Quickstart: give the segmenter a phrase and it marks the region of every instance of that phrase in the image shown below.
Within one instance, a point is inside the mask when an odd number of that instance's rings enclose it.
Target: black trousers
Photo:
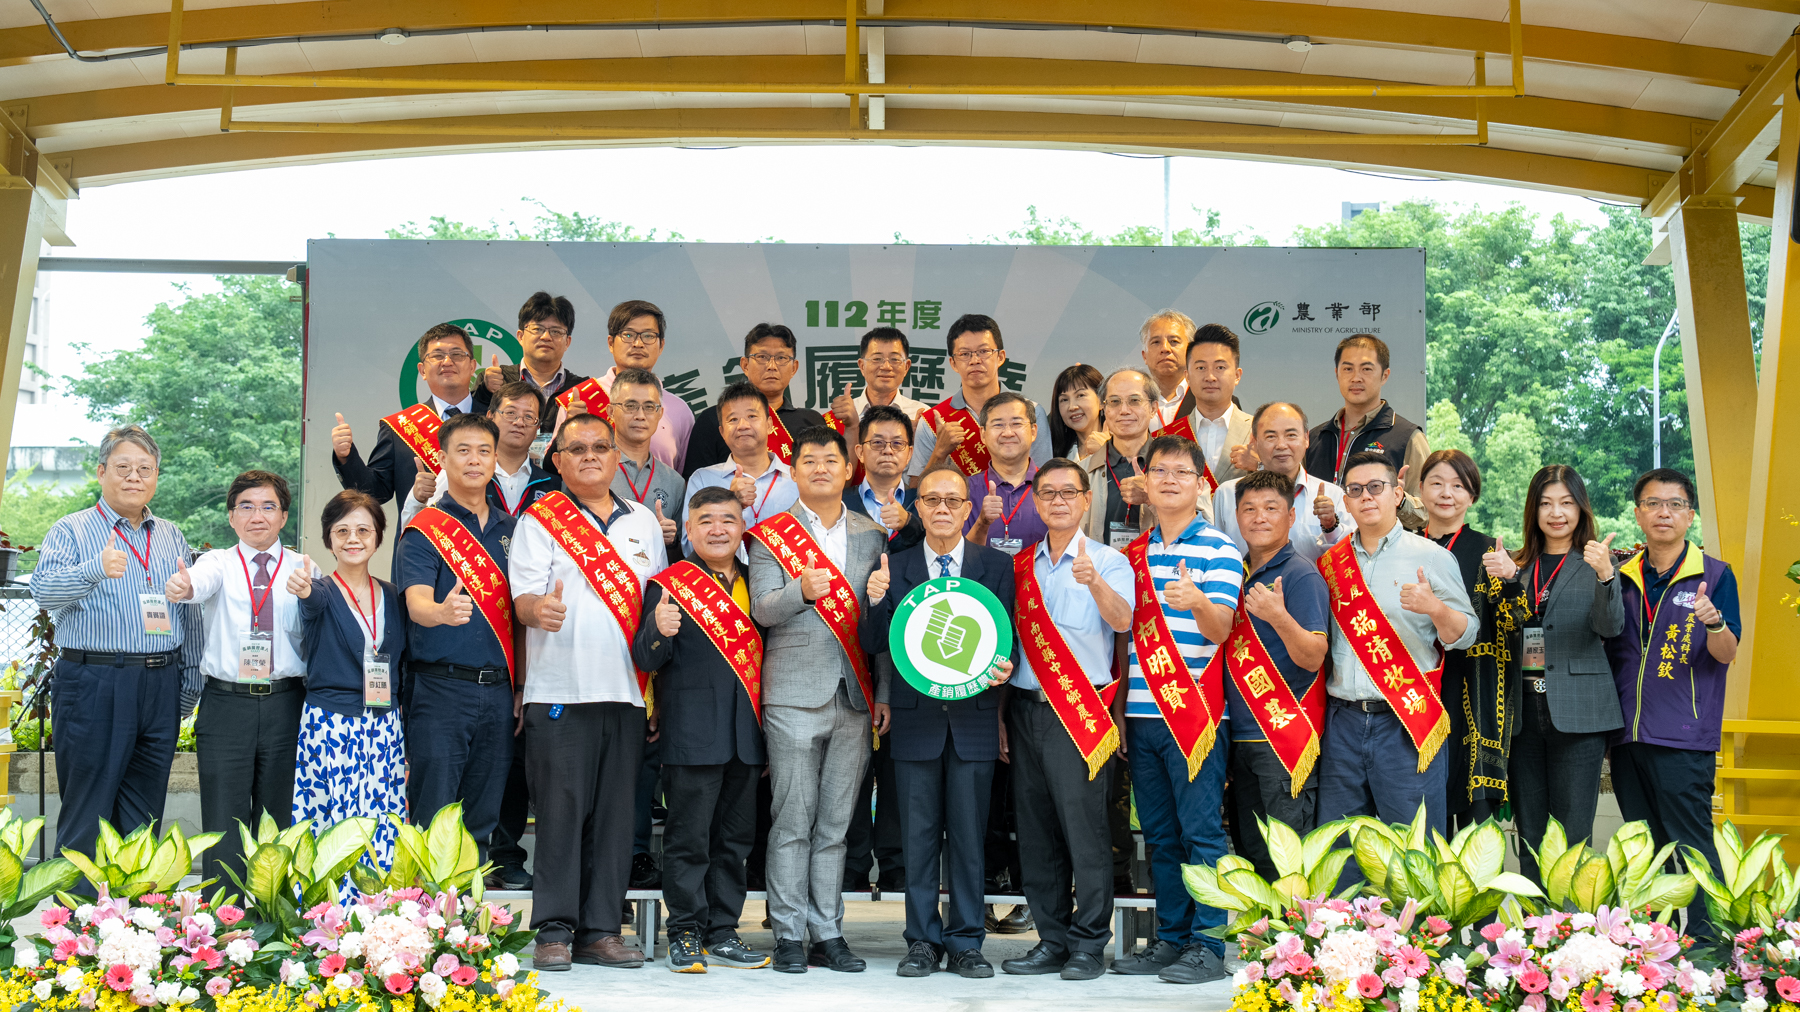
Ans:
[[[883,881],[890,881],[903,876],[904,869],[900,825],[901,800],[895,784],[893,750],[884,735],[881,748],[874,751],[846,835],[846,891],[867,889],[873,875]]]
[[[1717,762],[1714,752],[1681,749],[1645,743],[1622,743],[1611,748],[1611,780],[1623,820],[1647,822],[1658,849],[1671,843],[1693,847],[1706,857],[1715,876],[1721,872],[1712,834],[1711,803]],[[1687,933],[1702,941],[1711,941],[1718,934],[1708,915],[1703,894],[1697,893],[1688,910]]]
[[[1541,842],[1550,817],[1555,817],[1563,827],[1570,843],[1591,838],[1600,788],[1600,778],[1609,732],[1565,733],[1553,727],[1547,695],[1525,687],[1521,726],[1512,740],[1508,761],[1509,795],[1521,844],[1519,856],[1522,874],[1536,882],[1540,874],[1533,849]],[[1711,833],[1709,817],[1707,835]]]
[[[1015,808],[1010,764],[997,764],[993,775],[985,847],[985,870],[987,886],[993,892],[1014,892],[1021,888],[1022,874]]]
[[[949,737],[938,759],[919,761],[895,760],[895,780],[902,801],[900,818],[906,869],[906,942],[926,941],[948,953],[980,948],[985,938],[984,873],[984,839],[989,821],[988,801],[997,763],[993,760],[965,762],[956,755],[953,737]],[[941,876],[948,886],[948,923],[939,914],[940,857],[944,857]]]
[[[1023,877],[1023,891],[1034,916],[1041,941],[1062,955],[1081,950],[1100,957],[1111,937],[1113,910],[1113,845],[1110,823],[1110,800],[1118,758],[1111,758],[1090,780],[1086,763],[1049,705],[1015,692],[1007,704],[1008,736]]]
[[[203,855],[203,876],[229,884],[223,869],[229,865],[241,878],[244,874],[242,843],[237,827],[241,822],[254,835],[265,811],[282,829],[291,826],[298,732],[306,694],[302,685],[266,695],[237,694],[216,679],[207,678],[195,723],[203,831],[223,833],[223,838]],[[284,679],[274,684],[286,688],[282,683],[301,683],[303,679]]]
[[[668,813],[664,829],[662,875],[663,896],[669,910],[668,931],[671,937],[687,930],[701,934],[704,945],[735,936],[746,897],[746,863],[755,835],[757,786],[763,767],[748,765],[735,759],[723,765],[662,765],[661,776]]]
[[[527,778],[537,811],[536,843],[547,859],[538,863],[533,879],[533,924],[540,940],[585,946],[607,935],[619,935],[630,870],[635,782],[645,740],[645,709],[620,701],[565,705],[559,718],[551,719],[549,704],[528,704],[524,711]]]
[[[180,674],[177,665],[155,668],[77,664],[60,660],[54,668],[52,722],[60,811],[57,821],[56,850],[73,849],[91,855],[98,835],[98,821],[104,817],[122,836],[142,825],[162,819],[180,717]],[[74,889],[87,893],[93,888],[82,879]]]
[[[521,741],[515,736],[512,764],[509,771],[501,804],[498,824],[490,840],[489,859],[497,866],[523,869],[529,857],[522,843],[528,825],[531,801],[525,769],[524,749]]]
[[[1231,741],[1230,775],[1235,795],[1235,827],[1238,853],[1254,863],[1258,874],[1272,883],[1278,875],[1257,822],[1258,818],[1280,820],[1302,836],[1314,829],[1318,790],[1318,773],[1315,765],[1297,798],[1292,794],[1292,779],[1269,743],[1265,741]]]

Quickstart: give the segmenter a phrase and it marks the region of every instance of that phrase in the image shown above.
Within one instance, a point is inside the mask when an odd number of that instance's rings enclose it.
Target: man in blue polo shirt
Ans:
[[[1296,702],[1304,701],[1328,652],[1329,591],[1318,569],[1297,552],[1289,539],[1295,519],[1293,478],[1278,471],[1261,469],[1235,479],[1234,525],[1248,548],[1244,606],[1257,637]],[[1311,766],[1290,770],[1269,740],[1270,722],[1279,719],[1282,731],[1305,732],[1291,723],[1301,714],[1241,677],[1235,661],[1225,681],[1232,744],[1230,766],[1236,799],[1235,818],[1239,853],[1255,863],[1258,874],[1272,882],[1278,875],[1257,825],[1257,818],[1280,820],[1303,835],[1313,827],[1319,776]],[[1294,785],[1295,773],[1303,774],[1301,785]],[[1244,697],[1246,684],[1254,700]],[[1323,718],[1322,712],[1305,719]]]
[[[1135,634],[1129,659],[1123,749],[1130,757],[1139,823],[1153,852],[1152,865],[1158,916],[1157,941],[1147,949],[1113,963],[1113,972],[1157,976],[1174,983],[1200,983],[1223,978],[1223,942],[1200,932],[1225,923],[1224,912],[1196,902],[1183,886],[1182,864],[1212,864],[1227,852],[1227,836],[1220,816],[1229,746],[1217,740],[1191,780],[1187,759],[1166,722],[1141,669]],[[1154,438],[1147,448],[1146,488],[1159,525],[1149,532],[1147,567],[1165,621],[1195,685],[1234,621],[1243,576],[1242,557],[1234,543],[1199,513],[1204,458],[1197,444],[1177,435]],[[1226,738],[1228,726],[1219,729],[1219,739]]]
[[[506,781],[512,760],[515,713],[511,658],[499,637],[505,636],[523,650],[516,622],[496,630],[468,590],[463,573],[489,578],[483,591],[511,604],[505,573],[516,518],[489,503],[486,492],[495,467],[498,427],[485,415],[463,414],[447,419],[439,433],[447,495],[410,521],[401,538],[399,572],[410,618],[408,680],[405,692],[409,808],[413,820],[426,824],[445,805],[462,801],[465,826],[480,844],[485,862],[488,839],[497,826]],[[472,568],[453,568],[423,528],[445,523],[446,517],[474,539],[476,552],[459,552]]]

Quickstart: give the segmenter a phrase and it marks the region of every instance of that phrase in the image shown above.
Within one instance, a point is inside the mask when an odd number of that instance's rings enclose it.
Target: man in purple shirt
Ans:
[[[1030,492],[1036,470],[1030,453],[1037,436],[1036,414],[1034,404],[1019,393],[1004,391],[991,397],[983,406],[981,414],[983,440],[991,456],[990,467],[967,478],[969,500],[980,505],[965,523],[965,538],[972,543],[986,545],[1013,555],[1046,537],[1046,527],[1038,515]]]

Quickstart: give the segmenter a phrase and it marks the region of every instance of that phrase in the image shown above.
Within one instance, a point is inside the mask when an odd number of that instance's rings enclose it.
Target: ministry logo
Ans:
[[[1270,301],[1260,303],[1249,310],[1244,317],[1243,324],[1245,331],[1251,334],[1262,334],[1268,332],[1280,322],[1285,307],[1281,303]]]

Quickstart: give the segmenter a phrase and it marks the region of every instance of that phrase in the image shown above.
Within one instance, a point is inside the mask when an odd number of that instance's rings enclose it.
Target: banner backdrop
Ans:
[[[311,519],[339,486],[330,463],[330,429],[342,411],[365,455],[372,450],[379,417],[416,402],[428,393],[417,375],[416,340],[432,324],[455,320],[473,335],[480,361],[517,362],[517,309],[534,290],[568,296],[577,312],[568,362],[577,372],[597,376],[613,364],[605,345],[606,314],[615,303],[634,297],[656,303],[667,315],[666,345],[656,371],[697,413],[738,377],[743,335],[757,322],[784,322],[798,335],[801,366],[790,393],[795,403],[823,411],[847,381],[860,393],[863,382],[855,364],[861,334],[876,326],[896,326],[909,335],[915,363],[902,393],[933,404],[959,388],[947,361],[944,334],[959,314],[978,311],[998,320],[1006,346],[1003,385],[1045,402],[1059,370],[1080,361],[1102,370],[1142,364],[1138,327],[1154,311],[1172,306],[1200,323],[1223,322],[1243,339],[1240,402],[1248,410],[1274,398],[1299,402],[1315,424],[1341,404],[1330,363],[1336,342],[1353,333],[1374,333],[1388,343],[1393,357],[1387,396],[1401,414],[1423,424],[1425,407],[1424,252],[1420,249],[1114,247],[518,242],[330,239],[309,241],[309,302],[305,371],[303,545],[329,568]],[[397,515],[390,504],[390,543]]]

